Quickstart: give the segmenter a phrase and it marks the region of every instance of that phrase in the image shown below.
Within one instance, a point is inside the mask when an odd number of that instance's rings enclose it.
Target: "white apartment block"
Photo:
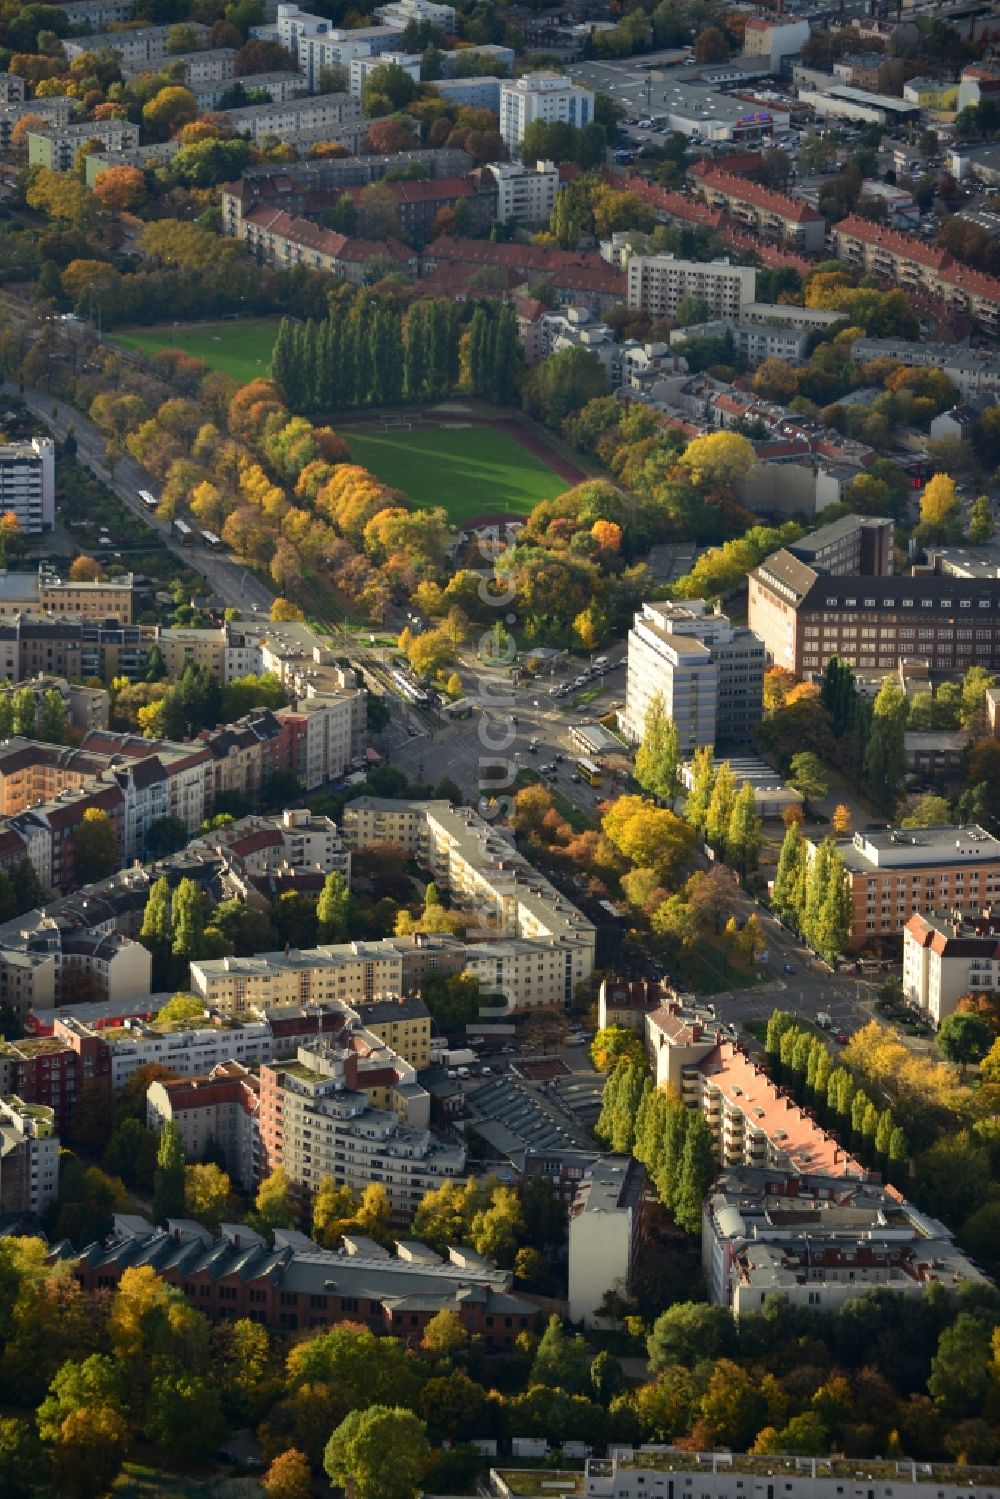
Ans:
[[[680,302],[689,297],[706,302],[711,316],[729,318],[739,322],[742,306],[755,300],[756,274],[755,268],[731,264],[728,259],[706,262],[680,260],[668,254],[650,255],[632,255],[627,262],[627,305],[634,310],[646,311],[656,316],[674,317]]]
[[[0,1100],[0,1214],[40,1214],[56,1199],[58,1188],[60,1140],[55,1131],[53,1110],[45,1106],[27,1103],[16,1096]]]
[[[502,80],[491,75],[469,77],[445,78],[435,81],[433,86],[443,100],[456,106],[488,110],[495,115],[499,115]]]
[[[362,750],[366,720],[365,693],[357,688],[340,693],[322,692],[299,698],[295,709],[279,710],[277,717],[293,716],[304,717],[306,726],[304,762],[301,767],[301,775],[305,789],[309,790],[340,777]]]
[[[470,938],[522,938],[555,941],[568,951],[579,949],[585,963],[592,965],[596,934],[591,923],[518,853],[510,841],[469,808],[454,808],[447,802],[412,802],[362,796],[344,808],[343,837],[350,848],[357,849],[382,841],[398,842],[431,871],[433,879],[458,908],[476,913],[480,928],[470,930]]]
[[[590,1327],[601,1324],[598,1312],[607,1292],[612,1291],[623,1297],[628,1297],[636,1258],[642,1242],[646,1175],[637,1160],[628,1156],[609,1156],[598,1159],[584,1176],[569,1211],[568,1238],[568,1296],[570,1321]]]
[[[360,97],[368,75],[378,67],[387,64],[393,64],[399,67],[417,84],[420,80],[420,56],[401,52],[385,52],[387,53],[352,58],[349,65],[349,93],[355,97]]]
[[[743,1167],[722,1173],[704,1200],[702,1234],[703,1271],[710,1300],[731,1310],[735,1317],[758,1311],[768,1300],[779,1299],[789,1307],[834,1312],[848,1302],[877,1289],[908,1297],[921,1297],[934,1285],[953,1297],[963,1282],[986,1283],[986,1278],[954,1244],[949,1230],[902,1199],[897,1192],[873,1182],[851,1181],[814,1174],[798,1176]]]
[[[720,1452],[695,1453],[660,1447],[624,1449],[615,1457],[586,1459],[583,1493],[589,1499],[678,1499],[689,1495],[699,1499],[902,1499],[968,1499],[973,1491],[978,1499],[1000,1499],[1000,1469],[975,1469],[975,1479],[964,1477],[962,1467],[938,1467],[922,1462],[859,1459],[757,1456]],[[496,1491],[507,1495],[512,1490],[505,1488]]]
[[[194,90],[203,85],[224,82],[230,83],[234,80],[236,50],[230,46],[191,53],[181,54],[171,59],[172,65],[181,64],[183,85]]]
[[[527,127],[536,120],[565,123],[577,128],[583,128],[593,122],[595,101],[594,92],[568,82],[563,75],[548,73],[530,73],[516,80],[503,82],[500,95],[500,133],[511,155],[516,156]]]
[[[58,8],[65,14],[70,25],[74,27],[85,26],[92,32],[102,31],[110,25],[119,25],[133,19],[134,11],[134,0],[68,0]]]
[[[42,127],[28,132],[28,161],[30,166],[41,166],[57,172],[67,172],[74,168],[79,150],[93,140],[101,141],[107,153],[115,153],[138,147],[140,135],[139,126],[126,120],[101,120]]]
[[[274,104],[283,104],[290,100],[302,97],[306,91],[305,80],[298,72],[283,71],[241,76],[238,80],[220,81],[195,87],[193,91],[199,111],[215,110],[236,81],[240,84],[247,94],[256,91],[264,91]]]
[[[395,24],[349,29],[337,28],[329,19],[301,11],[297,4],[278,4],[275,25],[253,28],[253,36],[275,40],[296,59],[311,92],[316,89],[321,71],[326,67],[348,65],[353,58],[378,54],[398,47],[405,26]]]
[[[23,103],[26,99],[26,80],[21,76],[5,72],[0,75],[0,104],[9,105]]]
[[[23,533],[34,534],[52,530],[55,516],[55,451],[52,439],[34,437],[30,441],[0,445],[0,513],[11,511],[16,515]]]
[[[487,164],[487,169],[496,180],[498,196],[497,218],[502,222],[513,221],[527,224],[546,223],[551,215],[559,189],[559,171],[553,162],[539,161],[533,167],[517,162]]]
[[[38,116],[47,126],[60,127],[68,125],[71,121],[76,101],[66,96],[58,96],[51,98],[34,98],[29,101],[16,101],[0,103],[0,150],[9,151],[14,148],[13,133],[20,120],[26,116]],[[0,75],[0,78],[16,77],[16,75]]]
[[[306,869],[341,873],[346,882],[350,881],[351,854],[342,842],[337,825],[329,818],[315,814],[306,809],[287,809],[273,817],[249,816],[203,836],[197,843],[207,848],[234,855],[248,874],[259,874],[271,869]]]
[[[207,1007],[224,1014],[240,1017],[255,1009],[270,1009],[277,1005],[327,1005],[339,1002],[349,1006],[363,1004],[385,996],[404,992],[403,951],[387,938],[377,942],[330,945],[302,951],[277,952],[193,962],[190,967],[190,990],[204,999]]]
[[[268,1020],[259,1018],[247,1019],[234,1025],[206,1018],[184,1023],[173,1029],[163,1030],[141,1020],[125,1019],[120,1026],[98,1033],[110,1046],[110,1081],[113,1094],[117,1097],[131,1076],[140,1068],[155,1063],[167,1066],[180,1077],[189,1078],[209,1073],[216,1067],[234,1061],[249,1068],[257,1067],[271,1060],[275,1050],[275,1040]],[[54,1036],[74,1035],[81,1024],[72,1016],[61,1016],[55,1020]]]
[[[965,917],[957,910],[946,913],[915,913],[906,923],[903,933],[903,996],[911,1004],[917,1006],[935,1027],[956,1010],[958,1000],[969,994],[991,995],[1000,991],[1000,922],[987,906],[981,915]]]
[[[665,713],[677,726],[682,754],[689,757],[697,747],[745,743],[761,716],[765,657],[764,643],[751,631],[731,624],[727,616],[709,611],[701,599],[682,603],[646,603],[635,617],[628,639],[626,704],[621,716],[621,728],[632,743],[639,744],[643,738],[647,711],[657,695],[662,699]]]
[[[325,1177],[359,1191],[374,1181],[385,1186],[394,1216],[409,1218],[427,1191],[465,1175],[466,1148],[437,1140],[424,1123],[408,1122],[429,1117],[429,1095],[413,1081],[403,1083],[397,1111],[371,1106],[366,1093],[358,1090],[357,1055],[349,1046],[316,1043],[299,1047],[295,1062],[262,1067],[260,1102],[261,1176],[282,1165],[293,1183],[307,1193],[314,1191]]]
[[[173,28],[170,24],[115,31],[102,31],[64,40],[63,45],[67,58],[71,61],[85,54],[110,50],[118,53],[123,69],[153,70],[169,58],[168,38]],[[193,27],[200,41],[207,45],[211,29],[201,23],[185,22],[185,27]]]
[[[351,131],[362,131],[364,124],[360,101],[349,94],[328,94],[257,105],[245,106],[226,112],[237,134],[250,135],[256,143],[272,135],[286,142],[307,137],[316,138]]]
[[[430,0],[391,0],[391,3],[376,7],[374,14],[383,24],[405,26],[411,22],[419,24],[426,22],[438,28],[447,36],[454,35],[456,30],[456,11],[451,5],[434,3]]]
[[[579,347],[592,354],[601,366],[609,389],[614,390],[621,384],[623,349],[612,329],[592,315],[587,308],[568,307],[561,310],[543,314],[539,320],[540,351],[543,358],[569,347]]]

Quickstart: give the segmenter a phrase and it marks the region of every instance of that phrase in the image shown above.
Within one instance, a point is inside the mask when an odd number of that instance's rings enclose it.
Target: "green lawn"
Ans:
[[[113,340],[129,348],[153,355],[163,348],[178,348],[203,361],[212,369],[225,372],[243,384],[268,374],[272,349],[281,319],[277,317],[191,324],[164,324],[116,333]]]
[[[564,493],[570,486],[505,432],[484,426],[444,428],[434,425],[417,425],[410,430],[388,431],[373,425],[347,428],[338,423],[337,428],[348,442],[353,460],[371,470],[383,482],[404,491],[417,506],[444,505],[452,521],[460,525],[478,516],[505,514],[527,514],[538,502]]]

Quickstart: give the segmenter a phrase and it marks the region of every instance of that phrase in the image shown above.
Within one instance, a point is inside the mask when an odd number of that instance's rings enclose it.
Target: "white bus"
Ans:
[[[147,490],[139,490],[138,497],[147,508],[152,511],[156,510],[158,504],[158,500],[152,493]]]
[[[393,670],[390,674],[393,682],[397,689],[406,700],[415,704],[428,703],[428,693],[411,682],[399,670]]]
[[[200,532],[203,542],[213,550],[220,550],[223,546],[223,541],[217,534],[209,530],[204,530]]]

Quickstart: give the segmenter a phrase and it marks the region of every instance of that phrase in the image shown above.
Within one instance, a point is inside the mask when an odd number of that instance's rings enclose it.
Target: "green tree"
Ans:
[[[568,1393],[583,1393],[590,1385],[590,1362],[586,1341],[578,1335],[572,1337],[566,1333],[561,1318],[552,1314],[539,1342],[531,1370],[531,1383],[562,1389]]]
[[[790,764],[789,784],[801,793],[808,809],[809,802],[816,803],[826,795],[828,788],[828,779],[823,765],[818,756],[809,751],[802,751],[792,756]]]
[[[36,718],[36,702],[34,693],[30,687],[16,689],[11,699],[13,733],[18,736],[33,737],[35,732]]]
[[[728,1353],[734,1345],[735,1337],[733,1320],[728,1308],[701,1302],[677,1302],[657,1318],[647,1339],[647,1349],[651,1372],[655,1375],[674,1366],[692,1368],[703,1360],[714,1360]]]
[[[625,1027],[614,1025],[602,1029],[597,1032],[591,1044],[590,1053],[591,1060],[597,1071],[607,1073],[612,1071],[621,1057],[626,1056],[633,1058],[640,1065],[645,1061],[645,1051],[642,1041],[635,1032]]]
[[[194,960],[202,955],[205,928],[204,909],[199,888],[193,880],[184,877],[173,892],[171,904],[172,953],[183,960]]]
[[[986,726],[986,692],[996,685],[997,678],[980,666],[971,666],[963,677],[959,715],[962,728],[975,733],[983,733]]]
[[[905,771],[904,735],[909,709],[908,700],[902,687],[891,678],[886,678],[875,700],[864,761],[865,784],[869,794],[878,805],[888,811],[893,809]]]
[[[39,738],[45,742],[56,744],[64,744],[66,737],[66,704],[61,692],[53,689],[45,693],[38,715],[37,733]]]
[[[162,1225],[170,1218],[180,1218],[184,1216],[185,1206],[185,1158],[181,1134],[177,1125],[171,1120],[165,1123],[161,1132],[154,1178],[154,1191],[152,1208],[154,1220]]]
[[[297,1226],[298,1214],[290,1182],[284,1167],[278,1166],[261,1183],[256,1194],[254,1208],[248,1219],[259,1232],[270,1233],[277,1228],[293,1228]]]
[[[979,495],[970,509],[968,532],[968,541],[973,544],[982,544],[992,539],[995,529],[990,501],[988,495]]]
[[[736,795],[736,782],[729,762],[725,761],[717,768],[706,814],[705,830],[706,842],[724,859],[727,853],[727,835]]]
[[[762,821],[757,812],[753,785],[745,780],[735,797],[726,833],[727,861],[744,877],[757,867],[762,840]]]
[[[686,1132],[680,1170],[672,1205],[675,1218],[678,1224],[692,1235],[699,1235],[701,1231],[703,1201],[717,1172],[715,1149],[710,1127],[699,1110],[691,1114]]]
[[[100,808],[87,807],[73,835],[74,875],[77,883],[90,883],[106,878],[118,867],[119,859],[117,833],[109,815]]]
[[[446,1034],[464,1033],[466,1026],[478,1016],[480,1008],[480,984],[478,978],[469,973],[444,974],[433,973],[427,975],[421,982],[421,996],[439,1030]]]
[[[650,702],[645,715],[643,738],[635,757],[635,776],[641,787],[652,795],[672,806],[679,790],[680,747],[678,731],[675,722],[666,715],[662,694],[657,693]]]
[[[843,861],[832,839],[824,839],[817,849],[808,870],[805,903],[802,921],[802,932],[807,941],[830,962],[845,951],[849,944],[853,912],[850,887],[846,877]]]
[[[969,1064],[981,1061],[990,1049],[993,1039],[993,1034],[987,1022],[978,1015],[955,1012],[941,1022],[936,1039],[937,1048],[945,1058],[959,1066],[960,1074],[964,1076],[965,1069]]]
[[[934,795],[926,795],[920,799],[908,814],[899,822],[902,828],[924,828],[945,826],[952,822],[951,806],[946,798]]]
[[[930,1395],[948,1418],[953,1419],[976,1415],[981,1411],[990,1388],[991,1329],[988,1323],[967,1312],[963,1312],[941,1332],[927,1384]]]
[[[425,1422],[405,1408],[373,1405],[367,1409],[350,1412],[331,1435],[324,1454],[324,1470],[332,1482],[343,1487],[352,1487],[356,1499],[416,1499],[430,1455]]]
[[[692,785],[685,802],[684,813],[686,820],[704,837],[709,807],[716,775],[716,771],[711,747],[706,746],[695,750],[691,765]]]
[[[808,857],[806,845],[802,837],[799,822],[795,821],[788,826],[782,843],[772,888],[772,906],[781,918],[798,926],[801,920],[800,897],[803,884],[803,876]]]
[[[318,939],[322,943],[341,943],[347,940],[349,932],[350,893],[342,875],[339,871],[331,871],[327,876],[317,904]]]

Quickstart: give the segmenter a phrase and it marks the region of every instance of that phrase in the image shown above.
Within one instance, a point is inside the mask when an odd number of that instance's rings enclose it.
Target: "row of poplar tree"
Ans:
[[[909,1152],[907,1139],[889,1107],[879,1109],[845,1066],[837,1066],[825,1040],[797,1024],[793,1014],[777,1009],[772,1014],[766,1031],[765,1049],[774,1077],[790,1089],[799,1101],[815,1109],[820,1118],[872,1168],[881,1171],[899,1185],[904,1181]]]
[[[784,921],[795,927],[814,950],[830,961],[845,952],[850,938],[853,911],[851,887],[847,879],[843,860],[833,839],[824,839],[811,857],[799,823],[794,821],[786,831],[779,857],[772,889],[771,905]]]
[[[677,1224],[691,1234],[700,1234],[703,1201],[717,1172],[716,1155],[710,1127],[700,1111],[687,1109],[680,1099],[656,1087],[640,1048],[624,1051],[614,1062],[602,1092],[602,1109],[595,1130],[617,1155],[631,1153],[644,1164],[661,1202],[671,1211]]]
[[[460,388],[466,394],[501,405],[516,401],[521,358],[514,310],[506,305],[457,303],[447,298],[422,299],[403,309],[361,290],[346,309],[340,304],[326,320],[301,322],[283,319],[273,348],[271,371],[292,409],[302,413],[330,413],[363,406],[374,407],[440,399]]]

